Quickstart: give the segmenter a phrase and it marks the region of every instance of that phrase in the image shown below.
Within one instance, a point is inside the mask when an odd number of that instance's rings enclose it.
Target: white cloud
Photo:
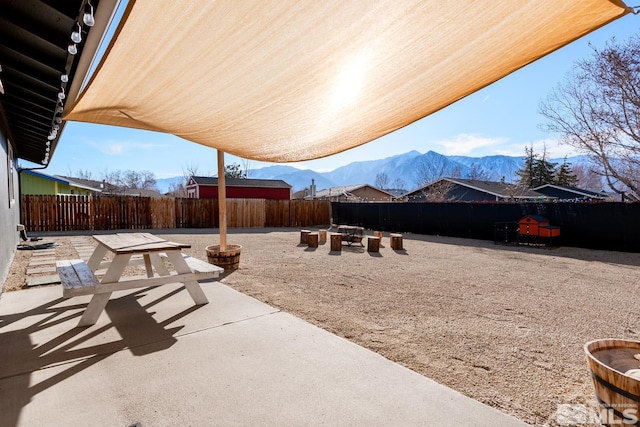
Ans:
[[[160,148],[168,146],[167,144],[160,144],[144,142],[130,141],[91,141],[90,144],[102,152],[108,155],[121,156],[138,150],[142,150],[146,151]]]
[[[125,151],[125,144],[121,143],[109,143],[105,144],[99,144],[98,147],[101,151],[107,154],[112,155],[122,155]]]
[[[454,139],[433,142],[435,152],[436,151],[446,155],[464,155],[468,156],[485,155],[489,151],[497,152],[497,147],[502,145],[508,140],[505,138],[490,138],[469,134],[459,134]],[[493,148],[490,150],[486,150],[489,148]],[[482,153],[478,153],[478,151],[482,151]]]
[[[533,147],[534,153],[542,154],[546,150],[549,157],[555,159],[562,158],[566,156],[570,157],[580,154],[576,149],[566,144],[562,144],[556,139],[544,139],[527,143],[514,143],[500,147],[495,150],[495,154],[510,156],[525,156],[525,147]]]
[[[570,157],[580,154],[576,149],[565,144],[561,144],[558,139],[543,139],[531,142],[515,142],[503,137],[487,137],[471,134],[459,134],[453,138],[432,143],[434,151],[447,155],[461,155],[474,157],[478,157],[494,155],[519,156],[525,156],[525,147],[533,146],[534,153],[542,153],[546,150],[550,158],[558,159],[566,156]]]

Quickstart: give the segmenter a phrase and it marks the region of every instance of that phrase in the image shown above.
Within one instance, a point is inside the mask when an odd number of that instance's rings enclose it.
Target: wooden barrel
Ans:
[[[319,236],[317,232],[310,232],[307,237],[307,241],[308,247],[313,248],[317,248],[318,246],[318,238]]]
[[[397,233],[394,233],[390,234],[390,243],[391,249],[396,250],[402,250],[403,248],[403,241],[402,234]]]
[[[595,396],[600,406],[600,417],[604,425],[640,425],[640,341],[617,339],[603,339],[587,342],[584,347],[590,372],[595,390]]]
[[[331,233],[330,237],[331,251],[341,251],[342,245],[342,237],[341,233]]]
[[[370,252],[379,252],[381,238],[376,236],[369,236],[368,238],[367,251]]]
[[[227,245],[225,250],[221,251],[219,245],[212,245],[206,247],[207,258],[209,263],[216,265],[224,269],[226,272],[236,270],[239,268],[241,249],[241,245]]]

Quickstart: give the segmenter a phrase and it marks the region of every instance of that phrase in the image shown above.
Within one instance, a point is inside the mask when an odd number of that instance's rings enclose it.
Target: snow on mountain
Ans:
[[[310,186],[313,179],[317,189],[328,188],[339,185],[335,183],[330,179],[326,177],[323,173],[319,173],[309,169],[298,169],[294,167],[276,165],[263,168],[250,170],[248,176],[252,179],[279,179],[284,181],[293,187],[293,191],[299,191]]]
[[[524,157],[515,157],[498,155],[481,157],[447,156],[432,151],[422,154],[416,151],[412,151],[403,154],[377,160],[353,162],[329,172],[318,172],[308,169],[298,169],[291,166],[275,165],[249,171],[249,179],[280,179],[291,185],[294,191],[299,191],[309,187],[313,179],[317,190],[338,186],[361,184],[375,185],[377,174],[385,174],[387,179],[387,188],[402,188],[408,191],[435,180],[443,176],[479,179],[498,181],[504,178],[507,183],[517,181],[516,171],[520,169],[524,162]],[[588,156],[574,156],[566,160],[573,165],[589,164]],[[158,185],[163,192],[163,186],[183,177],[158,180]],[[565,159],[561,158],[550,160],[560,165]]]

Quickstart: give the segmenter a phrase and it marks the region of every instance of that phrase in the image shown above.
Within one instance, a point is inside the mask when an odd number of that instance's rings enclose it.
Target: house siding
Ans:
[[[20,174],[21,194],[28,195],[56,195],[58,190],[58,186],[63,185],[55,181],[43,179],[42,177],[32,175],[24,171]]]
[[[26,195],[56,195],[60,194],[89,195],[93,193],[89,190],[76,187],[63,182],[58,181],[54,178],[50,179],[23,171],[20,175],[21,194]]]
[[[381,201],[388,202],[392,201],[393,197],[389,195],[370,187],[364,187],[353,191],[353,194],[360,198],[361,200],[366,201]]]
[[[10,155],[9,143],[2,129],[0,129],[0,174],[2,182],[0,186],[0,234],[2,237],[0,240],[0,283],[4,283],[15,255],[17,246],[19,242],[19,235],[17,229],[19,222],[19,187],[18,174],[16,170],[16,165],[15,150],[13,156]],[[0,293],[3,291],[0,286]]]

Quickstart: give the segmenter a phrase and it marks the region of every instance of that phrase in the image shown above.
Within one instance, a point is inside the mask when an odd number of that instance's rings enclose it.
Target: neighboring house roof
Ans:
[[[143,189],[132,189],[126,188],[128,189],[122,189],[117,191],[116,195],[134,196],[143,197],[150,197],[155,198],[168,197],[155,190]]]
[[[253,179],[233,178],[225,178],[225,186],[230,187],[234,186],[237,187],[248,187],[271,188],[289,188],[293,187],[282,180]],[[201,186],[218,186],[218,177],[213,177],[191,176],[192,181]]]
[[[395,197],[400,197],[406,193],[406,190],[402,189],[385,189],[387,190],[382,190],[391,194]]]
[[[508,198],[521,199],[550,198],[536,191],[513,184],[497,181],[492,181],[476,180],[456,178],[450,178],[444,177],[436,180],[424,186],[405,194],[406,197],[420,192],[441,181],[445,181],[492,195],[499,198],[510,199]]]
[[[292,195],[292,199],[303,199],[309,196],[309,190],[299,190],[301,191],[294,192]]]
[[[348,195],[353,192],[363,188],[370,188],[379,192],[384,193],[390,197],[395,197],[395,195],[389,192],[380,189],[375,187],[368,184],[355,184],[357,185],[339,186],[330,188],[317,191],[315,197],[318,198],[322,198],[337,197],[341,195]]]
[[[165,195],[155,190],[147,189],[119,188],[110,187],[113,189],[109,190],[109,185],[105,186],[105,182],[101,181],[62,176],[57,176],[78,184],[75,186],[85,185],[85,188],[89,188],[97,192],[102,192],[103,194],[124,195],[144,197],[165,197]]]
[[[550,188],[570,193],[575,194],[575,197],[585,198],[593,198],[602,199],[607,197],[607,195],[601,192],[596,192],[575,187],[558,185],[554,184],[545,184],[532,189],[536,191],[542,192],[546,189]]]
[[[25,173],[29,174],[45,179],[74,187],[88,190],[98,192],[102,191],[101,189],[86,184],[77,180],[66,177],[55,175],[50,175],[40,172],[36,170],[26,169],[22,169],[20,173]]]
[[[91,189],[95,191],[104,191],[104,185],[103,181],[92,180],[58,175],[55,176],[69,181],[75,183],[76,186],[84,186],[84,188]]]

